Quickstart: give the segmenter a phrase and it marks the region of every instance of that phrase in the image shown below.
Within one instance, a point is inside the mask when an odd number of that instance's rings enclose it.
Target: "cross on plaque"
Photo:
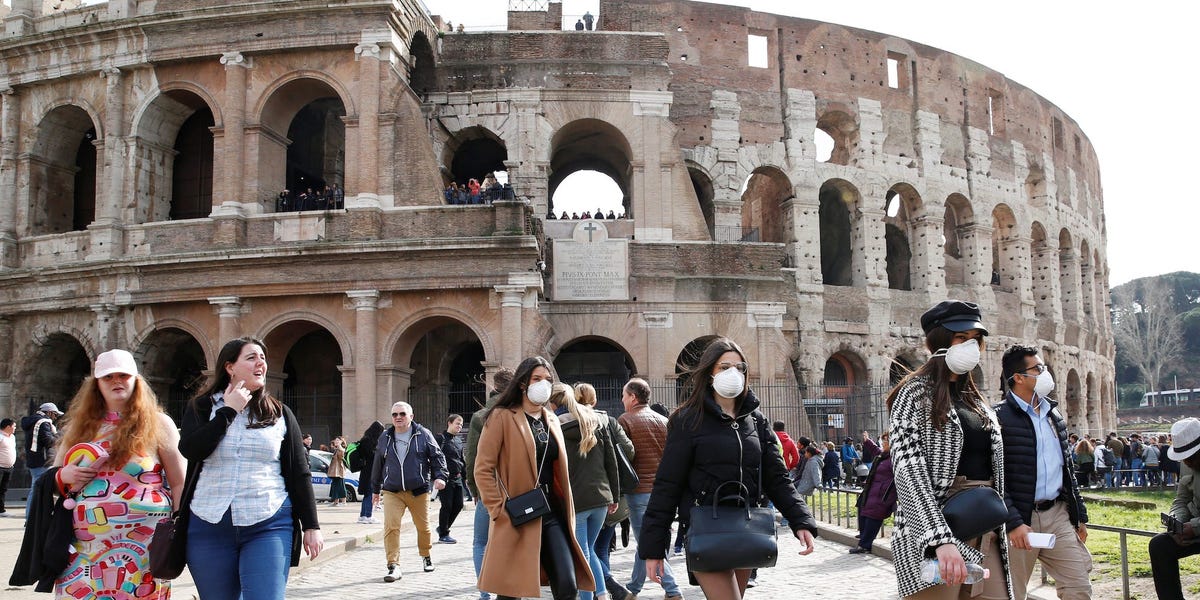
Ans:
[[[593,242],[593,232],[599,230],[595,223],[589,222],[584,228],[588,233],[589,242]]]

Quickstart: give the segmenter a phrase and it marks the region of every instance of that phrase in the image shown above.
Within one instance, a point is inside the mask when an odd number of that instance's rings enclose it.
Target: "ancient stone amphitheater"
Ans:
[[[606,406],[614,407],[614,387],[634,373],[647,378],[668,405],[688,358],[715,334],[740,342],[769,413],[821,438],[885,425],[881,393],[896,376],[924,360],[918,316],[946,296],[981,303],[992,333],[978,378],[995,398],[1002,348],[1017,341],[1039,346],[1059,381],[1057,395],[1073,429],[1098,433],[1115,422],[1104,216],[1098,159],[1083,130],[1047,98],[970,59],[884,33],[685,0],[601,0],[596,31],[562,30],[561,4],[525,0],[510,6],[508,30],[453,32],[417,0],[113,0],[103,5],[13,0],[0,49],[0,407],[6,416],[24,414],[30,402],[67,402],[99,351],[127,347],[173,414],[209,372],[222,342],[244,334],[266,340],[272,385],[321,441],[338,432],[355,437],[395,400],[410,399],[420,420],[438,429],[445,413],[474,411],[489,373],[536,353],[553,360],[560,379],[596,382]],[[615,220],[549,219],[560,182],[579,171],[595,171],[617,183],[625,213]],[[491,172],[503,172],[511,186],[483,205],[450,204],[441,190]],[[284,211],[281,190],[343,186],[344,203]]]

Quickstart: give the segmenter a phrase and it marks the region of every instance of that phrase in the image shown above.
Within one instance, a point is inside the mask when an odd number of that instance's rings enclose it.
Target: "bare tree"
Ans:
[[[1133,285],[1126,286],[1114,293],[1112,310],[1113,332],[1118,351],[1132,364],[1137,367],[1151,391],[1157,391],[1162,369],[1181,352],[1183,344],[1182,325],[1173,305],[1171,289],[1164,280],[1144,280]]]

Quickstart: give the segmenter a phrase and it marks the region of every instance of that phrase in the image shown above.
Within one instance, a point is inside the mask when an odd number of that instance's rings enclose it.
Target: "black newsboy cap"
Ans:
[[[936,327],[940,326],[955,332],[960,332],[975,329],[980,329],[985,336],[988,332],[981,322],[981,313],[977,304],[969,302],[954,300],[947,300],[939,303],[924,313],[921,318],[921,323],[923,330],[927,334]]]

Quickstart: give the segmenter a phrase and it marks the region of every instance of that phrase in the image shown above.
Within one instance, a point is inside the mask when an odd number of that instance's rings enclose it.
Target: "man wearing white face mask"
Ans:
[[[1006,391],[1004,401],[994,406],[1004,439],[1006,480],[1005,499],[1010,515],[1007,525],[1014,596],[1018,600],[1026,599],[1026,590],[1036,562],[1041,561],[1045,570],[1055,579],[1058,596],[1063,599],[1084,599],[1092,597],[1089,575],[1093,559],[1084,544],[1087,537],[1087,513],[1071,470],[1067,431],[1064,420],[1048,396],[1054,389],[1053,378],[1034,348],[1014,344],[1002,357],[1002,390]],[[1031,540],[1030,533],[1053,534],[1055,539],[1051,549]]]

